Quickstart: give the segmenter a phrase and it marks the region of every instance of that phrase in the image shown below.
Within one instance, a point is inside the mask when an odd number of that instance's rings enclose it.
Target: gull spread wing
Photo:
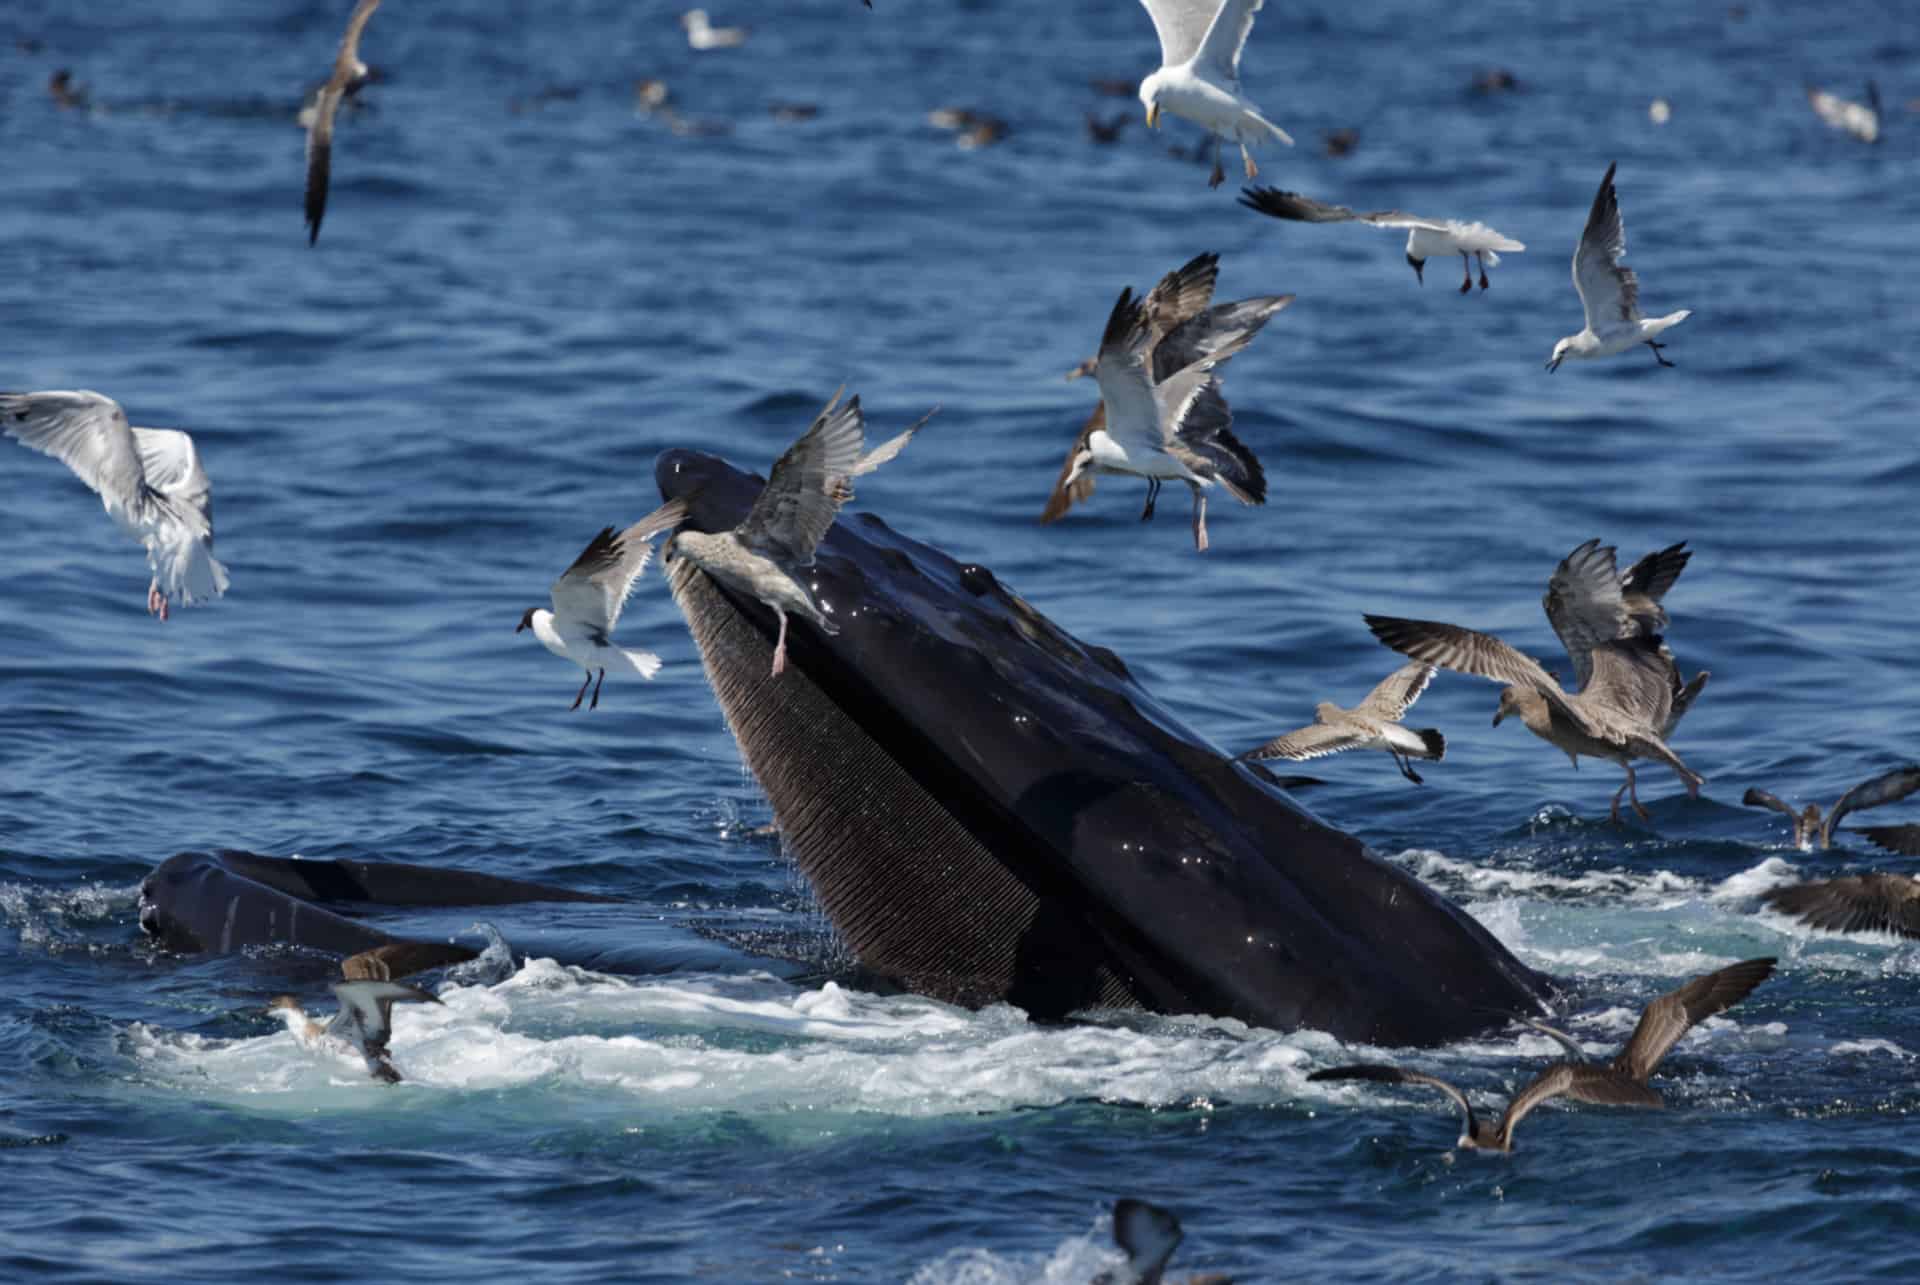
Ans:
[[[1530,1017],[1520,1017],[1520,1021],[1553,1039],[1566,1051],[1570,1059],[1577,1063],[1584,1063],[1586,1059],[1586,1052],[1571,1035],[1540,1020]]]
[[[1074,461],[1087,446],[1092,433],[1105,427],[1106,420],[1104,400],[1094,407],[1063,463],[1054,488],[1040,517],[1041,524],[1048,524],[1058,520],[1074,505],[1085,501],[1095,490],[1095,475],[1092,470],[1086,470],[1068,486],[1067,480],[1072,472]]]
[[[1594,199],[1583,234],[1572,261],[1572,278],[1583,303],[1587,328],[1597,333],[1610,322],[1635,320],[1638,316],[1637,278],[1633,270],[1620,264],[1626,250],[1625,234],[1614,185],[1615,164],[1610,164]]]
[[[1211,302],[1218,275],[1218,253],[1207,252],[1201,254],[1163,277],[1148,293],[1145,302],[1149,327],[1157,335],[1163,336],[1176,326],[1206,309]]]
[[[1307,1078],[1311,1081],[1335,1081],[1354,1080],[1421,1085],[1438,1089],[1453,1101],[1464,1115],[1467,1135],[1472,1136],[1476,1131],[1476,1116],[1470,1103],[1462,1091],[1450,1083],[1436,1077],[1398,1067],[1374,1064],[1356,1064],[1323,1069],[1310,1074]]]
[[[1207,29],[1195,57],[1196,64],[1211,69],[1219,79],[1230,85],[1238,83],[1240,55],[1253,25],[1255,13],[1263,7],[1264,0],[1223,0]]]
[[[1823,832],[1823,845],[1828,843],[1841,818],[1851,812],[1886,805],[1904,798],[1920,789],[1920,764],[1910,764],[1883,774],[1849,789],[1835,805],[1828,817]]]
[[[1438,671],[1435,665],[1426,662],[1414,661],[1399,668],[1374,688],[1356,708],[1355,713],[1389,722],[1398,722],[1425,691]]]
[[[1591,652],[1599,643],[1632,635],[1634,628],[1621,594],[1622,578],[1617,569],[1615,548],[1601,545],[1597,538],[1588,540],[1565,557],[1556,569],[1541,602],[1550,623],[1565,648],[1573,666],[1577,688],[1585,688],[1591,673]]]
[[[1439,622],[1367,615],[1363,618],[1377,638],[1390,648],[1419,661],[1505,684],[1534,687],[1557,701],[1564,701],[1565,693],[1541,665],[1496,637],[1467,628]]]
[[[133,427],[131,431],[146,482],[159,496],[153,533],[145,539],[152,568],[168,596],[190,604],[221,596],[231,583],[226,568],[213,557],[211,484],[200,464],[190,436],[180,430]]]
[[[1160,39],[1162,66],[1171,67],[1186,62],[1198,52],[1221,6],[1216,0],[1142,0]]]
[[[1684,570],[1692,555],[1683,542],[1644,555],[1622,576],[1621,593],[1627,609],[1644,632],[1658,632],[1666,628],[1669,621],[1661,601]]]
[[[446,943],[404,941],[373,948],[342,960],[342,975],[348,981],[390,981],[395,978],[473,959],[476,953],[469,947]]]
[[[766,486],[736,532],[742,543],[755,551],[802,566],[811,565],[816,548],[832,524],[841,505],[852,496],[851,481],[859,465],[864,447],[864,421],[857,394],[841,407],[837,390],[809,428],[775,463]]]
[[[1743,805],[1750,807],[1764,807],[1781,813],[1794,820],[1797,824],[1799,813],[1778,796],[1753,786],[1745,792],[1742,798]]]
[[[1581,1063],[1562,1063],[1550,1065],[1518,1093],[1501,1117],[1497,1132],[1502,1141],[1510,1145],[1512,1134],[1522,1120],[1543,1102],[1562,1096],[1597,1105],[1661,1109],[1665,1102],[1658,1092],[1647,1085],[1610,1069]]]
[[[594,641],[606,646],[630,592],[652,557],[652,538],[686,518],[685,502],[677,500],[668,503],[618,534],[611,526],[600,531],[550,590],[556,617],[583,628]]]
[[[1861,827],[1858,832],[1866,836],[1874,844],[1888,851],[1904,855],[1920,856],[1920,823],[1893,826]]]
[[[1694,979],[1649,1003],[1628,1042],[1610,1064],[1612,1070],[1644,1083],[1681,1037],[1699,1021],[1722,1012],[1742,1000],[1772,973],[1778,960],[1772,957],[1750,959]]]
[[[1157,395],[1148,373],[1147,350],[1151,341],[1143,307],[1133,299],[1130,287],[1120,294],[1103,333],[1095,375],[1106,412],[1105,432],[1130,455],[1151,454],[1164,446],[1161,405],[1172,398]]]
[[[1156,340],[1152,350],[1153,381],[1163,383],[1175,374],[1198,363],[1207,363],[1209,369],[1219,366],[1244,349],[1272,317],[1293,302],[1294,295],[1257,297],[1210,307],[1186,319]]]
[[[1267,488],[1264,470],[1256,455],[1231,432],[1232,415],[1215,376],[1205,373],[1204,367],[1193,367],[1155,390],[1162,398],[1165,447],[1195,472],[1218,480],[1242,505],[1264,504]],[[1181,391],[1196,372],[1201,379],[1188,398]],[[1170,388],[1177,399],[1177,404],[1163,395]]]
[[[1299,761],[1325,756],[1356,747],[1368,739],[1368,733],[1355,726],[1342,726],[1316,723],[1288,733],[1242,755],[1242,759],[1259,760],[1280,758]]]
[[[1358,213],[1348,207],[1320,202],[1301,194],[1268,187],[1243,189],[1239,202],[1249,208],[1278,219],[1318,223],[1360,221],[1383,227],[1448,231],[1457,226],[1443,220],[1428,219],[1393,210]]]
[[[938,406],[901,433],[861,455],[850,476],[863,476],[874,471],[900,454],[913,437],[938,411]]]
[[[310,245],[315,244],[324,216],[330,176],[330,155],[335,116],[348,88],[360,71],[358,48],[363,30],[382,0],[359,0],[349,19],[329,80],[321,89],[314,104],[306,146],[307,174],[305,194],[305,214],[310,234]]]
[[[1589,713],[1605,712],[1624,716],[1636,725],[1636,729],[1656,738],[1669,719],[1676,682],[1673,658],[1657,635],[1645,635],[1609,640],[1595,646],[1590,655],[1593,675],[1581,694]]]
[[[1920,938],[1920,883],[1907,875],[1867,874],[1791,886],[1770,891],[1762,898],[1769,907],[1796,917],[1811,927],[1834,932],[1879,931]]]
[[[130,524],[143,519],[151,494],[125,413],[114,400],[94,392],[58,390],[23,394],[0,394],[0,429],[26,446],[60,460]]]
[[[1178,1220],[1170,1211],[1156,1205],[1123,1197],[1115,1203],[1113,1214],[1113,1233],[1116,1245],[1126,1253],[1134,1279],[1144,1285],[1153,1285],[1161,1280],[1168,1260],[1185,1236]]]

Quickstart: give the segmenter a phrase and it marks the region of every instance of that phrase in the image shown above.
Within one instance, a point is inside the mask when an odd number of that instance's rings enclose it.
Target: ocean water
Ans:
[[[1862,850],[1798,854],[1778,817],[1737,805],[1749,784],[1818,802],[1915,755],[1920,322],[1908,276],[1920,205],[1919,27],[1883,5],[1286,5],[1262,11],[1243,65],[1246,88],[1301,144],[1264,153],[1261,180],[1354,206],[1483,219],[1528,244],[1464,299],[1442,262],[1417,286],[1392,233],[1276,224],[1207,189],[1189,126],[1144,131],[1136,104],[1089,87],[1155,65],[1148,17],[1124,0],[822,0],[715,10],[755,29],[741,49],[693,54],[666,6],[598,0],[383,6],[362,51],[388,74],[340,124],[332,200],[317,250],[304,240],[298,94],[329,67],[347,0],[189,0],[140,8],[13,0],[0,11],[0,387],[101,389],[140,423],[190,428],[213,480],[226,600],[150,621],[140,556],[58,463],[0,443],[0,1271],[11,1279],[1084,1281],[1113,1260],[1105,1211],[1120,1194],[1167,1203],[1189,1233],[1176,1265],[1257,1279],[1912,1278],[1920,1269],[1920,946],[1886,937],[1816,935],[1757,908],[1762,890],[1828,869],[1900,866]],[[1492,685],[1443,675],[1413,713],[1451,743],[1417,788],[1376,755],[1322,761],[1309,805],[1460,901],[1523,959],[1568,983],[1574,1032],[1597,1053],[1625,1038],[1641,1005],[1687,976],[1755,954],[1781,957],[1777,977],[1671,1056],[1663,1115],[1543,1108],[1507,1159],[1451,1151],[1458,1121],[1429,1095],[1306,1082],[1337,1060],[1408,1060],[1497,1101],[1557,1050],[1532,1034],[1415,1053],[1211,1020],[1105,1014],[1063,1027],[817,982],[754,945],[829,947],[826,925],[786,863],[660,581],[643,581],[620,635],[667,658],[657,682],[609,680],[598,711],[568,712],[577,678],[512,626],[596,531],[652,509],[655,453],[692,445],[763,470],[840,383],[860,393],[879,434],[942,406],[908,453],[863,483],[858,507],[995,573],[1072,633],[1116,649],[1157,697],[1230,752],[1358,698],[1397,662],[1367,635],[1361,611],[1454,619],[1554,654],[1538,598],[1558,558],[1595,535],[1632,556],[1685,538],[1697,554],[1669,601],[1681,664],[1715,675],[1674,746],[1709,782],[1695,802],[1660,768],[1640,773],[1650,824],[1608,825],[1614,768],[1568,763],[1513,723],[1491,729]],[[397,1089],[289,1036],[263,1008],[281,990],[324,998],[327,963],[290,954],[181,958],[146,947],[133,922],[139,877],[174,851],[220,847],[453,865],[615,894],[620,904],[499,907],[484,915],[510,949],[448,978],[441,1007],[396,1014]],[[1034,521],[1094,391],[1060,376],[1093,348],[1111,301],[1206,249],[1222,254],[1220,296],[1298,295],[1227,375],[1239,433],[1266,461],[1267,506],[1212,505],[1212,551],[1193,553],[1181,495],[1143,528],[1140,487],[1113,480],[1057,527]],[[1553,341],[1580,326],[1566,264],[1601,173],[1612,160],[1647,311],[1693,308],[1658,369],[1647,353],[1543,372]],[[1805,79],[1857,97],[1875,77],[1889,108],[1880,146],[1854,144],[1806,110]],[[945,104],[1004,116],[1006,141],[968,152],[924,118]],[[387,915],[395,931],[484,938],[470,911]],[[665,78],[683,130],[633,109],[640,77]],[[89,89],[89,107],[63,112],[43,89],[59,65]],[[1129,119],[1116,146],[1088,141],[1087,112]],[[1499,66],[1519,90],[1475,95],[1475,70]],[[1352,155],[1325,156],[1321,131],[1358,128]]]

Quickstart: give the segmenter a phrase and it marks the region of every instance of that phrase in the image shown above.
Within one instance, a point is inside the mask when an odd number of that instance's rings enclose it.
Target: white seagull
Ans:
[[[853,497],[852,481],[896,457],[931,414],[869,452],[864,449],[864,419],[857,394],[841,407],[838,389],[807,430],[774,464],[768,482],[743,521],[731,531],[714,534],[685,530],[676,533],[666,544],[666,557],[683,557],[721,583],[760,601],[777,615],[779,629],[770,674],[775,678],[785,671],[788,613],[800,615],[829,637],[839,632],[807,587],[789,568],[809,566],[842,505]]]
[[[1842,99],[1831,93],[1810,85],[1805,89],[1809,104],[1814,112],[1829,126],[1866,143],[1878,142],[1881,110],[1881,100],[1875,83],[1870,80],[1867,84],[1867,100],[1865,104]]]
[[[1093,473],[1145,478],[1150,486],[1142,521],[1151,520],[1162,482],[1185,481],[1194,496],[1193,533],[1197,551],[1208,549],[1205,491],[1217,482],[1244,505],[1264,504],[1266,495],[1265,473],[1256,456],[1231,431],[1232,416],[1214,372],[1256,336],[1270,317],[1292,302],[1292,295],[1259,297],[1206,309],[1180,322],[1159,300],[1160,289],[1136,300],[1129,286],[1119,295],[1104,332],[1093,371],[1101,393],[1100,413],[1087,421],[1058,482],[1047,513],[1056,517],[1088,489],[1079,484]]]
[[[1231,138],[1240,145],[1246,177],[1253,178],[1259,173],[1248,146],[1274,139],[1291,146],[1294,139],[1263,117],[1257,107],[1239,92],[1239,58],[1257,13],[1265,0],[1143,0],[1161,42],[1162,66],[1140,84],[1138,93],[1149,127],[1156,127],[1163,109],[1201,125],[1214,136],[1215,150],[1210,186],[1218,187],[1225,177],[1221,159],[1222,140]]]
[[[749,29],[742,27],[714,27],[707,12],[701,7],[684,12],[679,22],[686,32],[688,43],[696,52],[743,45],[749,36]]]
[[[552,611],[537,607],[526,610],[515,632],[531,628],[537,638],[552,654],[583,666],[587,676],[570,709],[577,709],[598,672],[589,709],[596,709],[607,668],[651,680],[661,668],[661,659],[651,652],[623,650],[610,640],[628,596],[651,558],[653,537],[686,519],[686,503],[673,500],[617,535],[612,527],[603,528],[551,588]]]
[[[330,178],[330,156],[335,116],[343,99],[357,90],[369,77],[369,67],[359,59],[358,48],[362,33],[381,0],[358,0],[345,30],[329,80],[320,90],[308,118],[305,214],[310,234],[310,246],[316,242],[325,211]]]
[[[1468,293],[1472,289],[1474,263],[1479,264],[1479,288],[1488,289],[1487,268],[1499,265],[1499,251],[1522,252],[1526,246],[1480,223],[1425,218],[1393,210],[1358,213],[1347,207],[1327,204],[1294,193],[1271,188],[1243,189],[1241,204],[1278,219],[1317,223],[1358,221],[1385,228],[1407,229],[1406,260],[1422,284],[1424,264],[1430,257],[1461,255],[1465,277],[1459,293]]]
[[[1558,340],[1546,369],[1553,372],[1566,358],[1593,359],[1614,355],[1644,343],[1663,367],[1675,365],[1663,357],[1656,336],[1689,317],[1692,311],[1683,309],[1652,320],[1640,316],[1637,274],[1621,263],[1626,251],[1625,233],[1614,186],[1615,164],[1610,164],[1596,195],[1580,242],[1572,261],[1572,278],[1583,304],[1586,325],[1581,332]]]
[[[153,576],[148,595],[148,611],[167,620],[170,600],[192,605],[221,596],[230,584],[227,569],[214,558],[210,485],[189,435],[179,430],[130,427],[125,412],[114,400],[93,391],[53,391],[0,394],[0,430],[27,446],[62,461],[101,498],[106,511],[123,531],[145,546]]]

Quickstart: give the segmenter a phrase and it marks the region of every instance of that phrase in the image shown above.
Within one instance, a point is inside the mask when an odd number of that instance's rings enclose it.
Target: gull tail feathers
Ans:
[[[636,650],[619,649],[621,654],[643,679],[653,680],[662,667],[662,659],[654,653]]]
[[[1415,734],[1423,742],[1428,757],[1436,761],[1442,760],[1445,754],[1446,744],[1444,736],[1436,729],[1415,729]]]
[[[1294,146],[1294,140],[1292,136],[1257,112],[1248,110],[1245,117],[1269,133],[1271,137],[1288,146]]]
[[[1648,319],[1643,322],[1645,337],[1651,338],[1684,321],[1692,315],[1691,309],[1683,309],[1656,319]]]

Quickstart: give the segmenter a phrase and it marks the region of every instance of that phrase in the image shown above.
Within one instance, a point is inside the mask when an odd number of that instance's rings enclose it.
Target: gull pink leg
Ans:
[[[787,617],[784,611],[776,610],[779,621],[779,632],[772,664],[771,677],[778,677],[784,671],[786,658],[785,643],[787,628]]]

